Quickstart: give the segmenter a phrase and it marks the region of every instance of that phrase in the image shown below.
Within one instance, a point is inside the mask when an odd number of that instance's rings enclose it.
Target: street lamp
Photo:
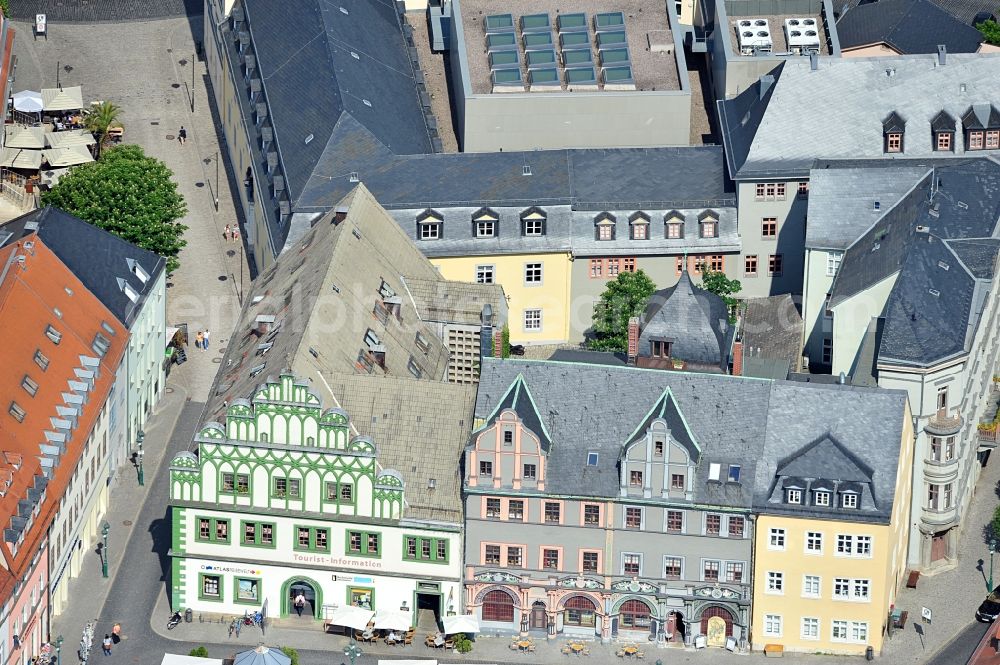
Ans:
[[[136,455],[138,482],[139,486],[144,486],[144,479],[143,456],[144,456],[143,443],[145,434],[143,430],[138,430],[137,435],[137,441],[138,447]]]
[[[213,192],[214,196],[214,202],[215,210],[219,211],[219,197],[220,177],[219,154],[217,150],[214,157],[215,167],[215,187]],[[206,166],[213,161],[213,157],[207,157],[202,160]]]
[[[59,635],[56,640],[56,665],[61,665],[61,649],[64,639],[62,635]]]
[[[350,659],[351,665],[355,665],[355,660],[364,654],[362,650],[353,640],[344,648],[344,655]]]
[[[103,537],[102,562],[102,574],[104,578],[108,578],[108,537],[110,530],[110,525],[107,521],[103,524],[101,532]]]
[[[993,579],[993,565],[994,555],[997,550],[997,543],[996,539],[991,537],[988,544],[990,553],[990,572],[989,579],[987,584],[988,588],[988,593],[992,593],[994,584]]]

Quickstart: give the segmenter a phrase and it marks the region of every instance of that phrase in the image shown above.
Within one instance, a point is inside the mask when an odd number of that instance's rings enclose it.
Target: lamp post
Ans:
[[[110,530],[110,524],[106,521],[102,527],[101,531],[103,538],[102,561],[102,574],[104,578],[108,578],[108,537]]]
[[[351,665],[355,665],[356,659],[363,655],[362,649],[352,640],[349,645],[346,646],[344,650],[344,655],[350,659]]]
[[[144,469],[143,464],[144,450],[143,450],[144,432],[142,429],[137,432],[137,441],[138,447],[136,455],[137,473],[139,486],[144,486]]]
[[[993,576],[993,565],[994,555],[997,550],[997,543],[996,539],[991,537],[988,544],[990,553],[990,572],[987,584],[988,588],[988,593],[992,593],[994,587]]]
[[[62,635],[59,635],[56,640],[56,665],[61,665],[61,649],[64,639]]]

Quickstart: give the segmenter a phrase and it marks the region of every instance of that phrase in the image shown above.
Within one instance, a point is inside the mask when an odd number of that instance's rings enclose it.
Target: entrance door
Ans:
[[[711,647],[721,647],[725,646],[726,636],[726,624],[725,620],[717,616],[713,616],[708,619],[707,624],[707,645]]]
[[[931,563],[945,558],[946,554],[946,542],[947,532],[939,532],[934,534],[933,533],[931,545]]]
[[[288,612],[289,616],[316,617],[316,594],[311,584],[304,581],[300,580],[292,583],[289,587]],[[296,605],[296,600],[305,600],[301,610]]]
[[[535,630],[545,630],[547,626],[546,613],[546,607],[544,603],[540,601],[537,601],[532,604],[530,619],[530,629]]]
[[[711,646],[725,647],[726,637],[732,636],[732,630],[733,616],[729,611],[722,607],[718,606],[712,606],[707,608],[702,612],[701,619],[701,631],[706,637],[707,644]]]

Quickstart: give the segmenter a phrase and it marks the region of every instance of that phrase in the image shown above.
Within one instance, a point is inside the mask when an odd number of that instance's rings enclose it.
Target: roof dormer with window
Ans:
[[[629,216],[630,234],[630,239],[635,240],[648,240],[649,236],[650,216],[643,212],[638,211]]]
[[[892,111],[883,121],[883,148],[885,153],[900,153],[904,152],[904,143],[905,121],[896,111]]]
[[[637,427],[624,446],[620,461],[620,494],[624,497],[633,497],[690,500],[694,493],[695,470],[700,459],[701,451],[675,401],[671,392],[667,388],[647,416]]]
[[[426,209],[418,215],[416,219],[417,225],[417,238],[422,241],[437,240],[443,238],[443,216],[440,212],[430,209]]]
[[[520,214],[521,231],[521,235],[527,237],[537,237],[546,235],[546,226],[547,216],[544,210],[536,206],[532,206]]]
[[[955,141],[956,121],[950,114],[942,110],[934,118],[931,122],[931,131],[932,149],[937,152],[954,152],[955,148]]]
[[[682,213],[676,210],[672,210],[665,214],[664,218],[665,230],[665,239],[683,239],[685,235],[684,231],[685,217]]]
[[[988,103],[979,103],[971,106],[962,117],[962,122],[967,151],[992,150],[1000,148],[1000,110]]]
[[[713,210],[704,210],[699,216],[699,236],[702,238],[718,238],[718,222],[719,216],[717,212]]]
[[[498,236],[499,216],[495,211],[490,208],[484,207],[476,211],[472,216],[472,229],[473,237],[478,238],[494,238]]]
[[[595,227],[595,239],[599,241],[607,241],[614,240],[616,236],[616,217],[612,214],[608,212],[602,212],[596,216],[594,221]]]
[[[779,462],[768,503],[798,512],[803,511],[821,514],[826,513],[838,514],[845,510],[868,511],[878,510],[873,492],[873,470],[853,453],[845,448],[833,435],[825,434]]]

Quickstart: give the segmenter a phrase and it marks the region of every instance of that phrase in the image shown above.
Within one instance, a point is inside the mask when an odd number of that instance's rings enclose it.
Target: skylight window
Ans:
[[[709,480],[713,480],[717,481],[720,479],[721,467],[720,463],[711,463],[709,469]]]
[[[599,453],[595,452],[588,452],[587,459],[587,466],[597,467],[599,458]]]
[[[45,332],[46,337],[55,344],[59,344],[61,340],[62,334],[56,329],[52,325],[48,325]]]
[[[149,280],[150,276],[148,272],[144,270],[138,262],[132,259],[127,259],[129,270],[144,284]]]

